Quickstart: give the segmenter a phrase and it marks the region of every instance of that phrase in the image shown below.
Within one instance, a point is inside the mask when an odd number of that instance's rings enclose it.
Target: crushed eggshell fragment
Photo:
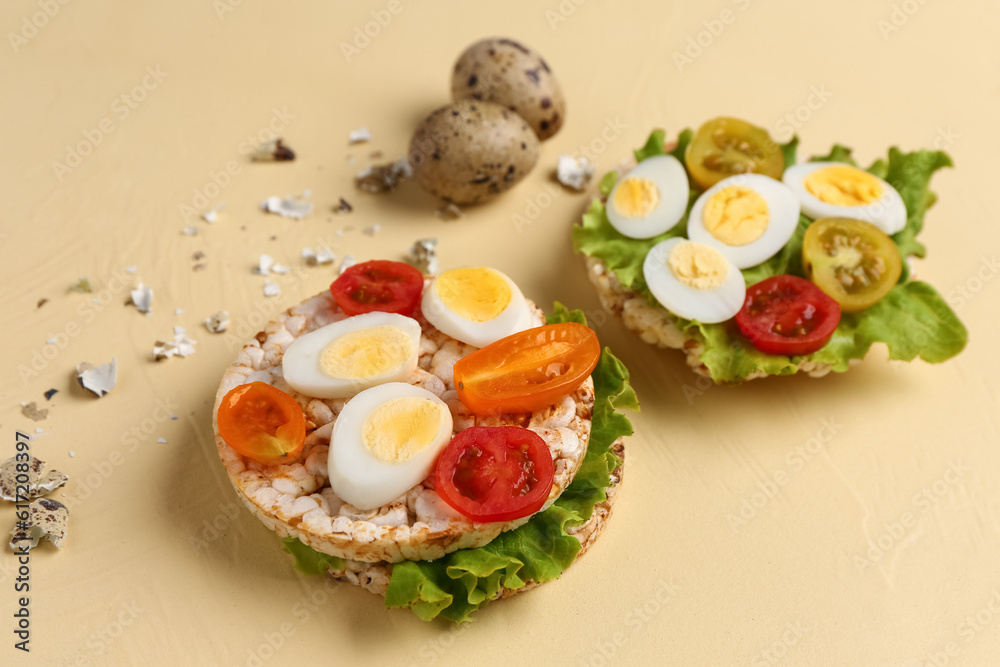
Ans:
[[[67,533],[69,514],[69,510],[60,502],[45,497],[34,501],[29,506],[29,517],[26,527],[20,521],[11,534],[10,549],[24,551],[36,547],[42,539],[46,539],[61,549]]]
[[[357,263],[356,258],[352,255],[345,255],[342,260],[341,264],[339,268],[339,273],[342,274],[349,268]]]
[[[253,268],[253,274],[262,275],[266,276],[270,273],[271,269],[275,262],[274,258],[267,254],[261,254],[258,261],[258,265]]]
[[[212,333],[222,333],[226,331],[230,323],[229,313],[225,310],[222,310],[212,315],[204,320],[205,327]]]
[[[268,297],[274,297],[280,295],[281,291],[280,285],[273,283],[269,281],[266,281],[263,287],[263,294]]]
[[[345,199],[341,196],[337,205],[333,207],[333,211],[338,214],[344,214],[351,213],[353,209],[352,205]]]
[[[153,298],[153,289],[140,283],[138,286],[130,291],[131,304],[135,306],[138,311],[142,313],[150,313],[151,305]]]
[[[296,156],[295,152],[283,142],[282,138],[276,138],[257,147],[252,154],[252,160],[259,162],[286,161],[294,160]]]
[[[81,277],[78,282],[71,286],[69,290],[81,293],[92,293],[92,287],[87,277]]]
[[[77,379],[80,385],[85,389],[94,393],[97,397],[101,397],[108,393],[115,386],[117,378],[117,359],[113,357],[110,362],[96,367],[86,362],[82,362],[76,366]]]
[[[304,218],[312,212],[314,207],[313,203],[305,199],[309,196],[308,192],[301,197],[288,196],[284,198],[276,196],[271,196],[262,202],[260,206],[262,210],[289,218],[298,219]]]
[[[349,132],[348,140],[350,144],[360,143],[369,141],[373,138],[367,126],[363,126],[355,130]]]
[[[198,228],[193,226],[189,226],[182,229],[182,234],[190,236],[198,235]]]
[[[557,166],[557,180],[563,185],[569,188],[579,191],[584,190],[590,181],[594,173],[595,169],[590,163],[588,158],[581,156],[578,160],[569,155],[563,154],[559,156]]]
[[[219,214],[225,210],[226,206],[225,202],[221,202],[213,208],[203,212],[201,214],[202,219],[211,224],[217,221]]]
[[[420,270],[424,274],[432,275],[437,273],[439,269],[438,263],[437,250],[438,239],[434,238],[421,239],[416,241],[410,251],[410,263]]]
[[[302,249],[301,256],[309,266],[313,266],[333,263],[337,256],[330,250],[322,247],[315,250],[307,247]]]
[[[158,361],[175,356],[186,357],[194,354],[196,341],[187,337],[185,328],[178,326],[174,326],[174,339],[171,341],[155,341],[153,349],[154,360]]]
[[[441,219],[447,221],[457,220],[462,217],[463,214],[461,209],[453,203],[447,203],[436,210],[436,215]]]
[[[35,401],[26,403],[22,402],[22,414],[26,417],[34,421],[41,421],[47,418],[48,414],[48,408],[39,409]]]
[[[381,165],[370,166],[358,173],[355,179],[356,188],[375,194],[394,191],[401,181],[413,177],[413,169],[405,155],[392,163]]]
[[[12,502],[22,502],[47,495],[67,482],[69,478],[63,473],[54,469],[44,472],[46,466],[43,460],[33,457],[26,461],[22,458],[19,462],[17,456],[12,456],[0,465],[0,498]],[[18,497],[18,474],[22,475],[20,485],[22,490],[27,489],[27,497]],[[27,472],[17,470],[17,465],[28,464]]]

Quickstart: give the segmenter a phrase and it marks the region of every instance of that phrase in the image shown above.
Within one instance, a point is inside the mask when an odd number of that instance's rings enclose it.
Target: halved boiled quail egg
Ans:
[[[868,172],[848,164],[836,162],[809,162],[789,167],[784,173],[782,181],[797,195],[806,216],[814,220],[829,217],[848,217],[871,223],[887,234],[892,235],[902,230],[906,226],[907,214],[904,202],[898,191],[886,181]]]
[[[361,509],[374,509],[393,501],[428,476],[441,452],[452,438],[453,420],[449,408],[439,397],[424,389],[405,383],[394,382],[372,387],[358,394],[347,402],[335,420],[331,436],[328,463],[330,486],[338,497]]]
[[[715,248],[739,268],[748,268],[767,260],[782,249],[794,233],[799,221],[800,205],[794,193],[785,185],[769,177],[758,174],[741,174],[721,180],[702,194],[694,204],[688,219],[687,229],[689,239]]]
[[[301,336],[288,346],[282,357],[282,370],[286,382],[298,392],[314,398],[343,398],[352,396],[365,389],[382,383],[403,380],[409,376],[417,366],[421,329],[420,325],[415,319],[392,313],[372,312],[337,321]]]
[[[528,304],[517,285],[503,273],[489,267],[454,268],[441,273],[424,290],[421,307],[424,317],[440,331],[462,342],[478,347],[483,347],[500,339],[529,328],[534,325]]]
[[[721,253],[713,247],[678,237],[674,237],[655,245],[646,256],[643,267],[644,277],[649,290],[663,307],[682,318],[707,323],[722,322],[734,317],[743,305],[746,293],[745,281],[741,271]]]
[[[670,154],[648,158],[640,163],[618,181],[609,194],[606,205],[608,220],[616,230],[627,237],[641,239],[653,237],[670,229],[683,217],[689,198],[689,183],[683,164]]]

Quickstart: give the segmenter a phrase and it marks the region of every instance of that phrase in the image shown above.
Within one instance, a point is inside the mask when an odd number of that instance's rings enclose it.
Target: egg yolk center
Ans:
[[[410,336],[400,328],[384,325],[350,332],[338,337],[325,346],[318,356],[319,371],[327,377],[345,379],[367,379],[385,374],[403,365],[413,352],[414,344]]]
[[[380,461],[388,463],[403,463],[411,459],[428,446],[433,443],[441,429],[444,419],[445,406],[425,398],[406,396],[392,399],[381,404],[368,415],[362,426],[362,442],[372,455]]]
[[[648,179],[642,178],[627,178],[616,188],[613,200],[614,207],[622,216],[630,218],[645,218],[657,207],[660,201],[660,192],[656,185]]]
[[[728,264],[723,255],[717,250],[700,243],[688,241],[677,245],[671,250],[666,263],[677,280],[688,287],[701,290],[710,290],[715,289],[722,285],[728,275],[729,269]]]
[[[706,203],[702,215],[704,227],[715,239],[729,246],[742,246],[754,242],[762,236],[768,227],[770,219],[768,207],[765,200],[756,190],[743,186],[728,186],[713,194]]]
[[[818,169],[807,176],[804,180],[804,185],[809,192],[824,203],[841,206],[859,206],[869,204],[880,199],[883,193],[882,182],[873,175],[848,165],[837,165]]]
[[[512,291],[506,280],[498,273],[487,267],[453,269],[445,272],[435,280],[434,289],[444,305],[462,318],[474,322],[484,322],[494,319],[506,309],[512,298]]]

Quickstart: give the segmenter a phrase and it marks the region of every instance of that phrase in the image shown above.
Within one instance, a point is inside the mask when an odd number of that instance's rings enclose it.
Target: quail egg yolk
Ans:
[[[770,221],[768,206],[764,198],[755,190],[742,186],[728,186],[713,194],[706,203],[702,215],[704,227],[715,239],[729,246],[742,246],[754,242],[764,234]]]
[[[375,458],[385,463],[402,463],[412,458],[433,442],[441,429],[444,419],[445,406],[425,398],[406,396],[386,401],[369,413],[362,426],[362,442]]]
[[[713,248],[696,242],[687,242],[679,244],[672,249],[666,262],[677,280],[688,287],[701,290],[710,290],[715,289],[722,285],[728,275],[729,270],[727,261],[721,253]]]
[[[347,379],[364,379],[382,375],[402,366],[413,352],[413,341],[402,329],[392,326],[379,326],[350,332],[336,338],[323,348],[318,357],[319,371],[328,377]]]
[[[616,189],[613,201],[614,207],[622,216],[632,218],[643,218],[649,215],[658,205],[660,201],[660,193],[658,188],[651,180],[643,178],[626,178]]]
[[[809,192],[824,203],[841,206],[859,206],[869,204],[881,198],[883,190],[880,180],[871,174],[847,165],[838,165],[818,169],[807,176],[804,180],[804,185]]]
[[[453,269],[442,273],[435,281],[434,287],[439,298],[445,306],[464,319],[474,322],[484,322],[494,319],[506,309],[512,298],[512,291],[506,280],[496,272],[486,267]]]

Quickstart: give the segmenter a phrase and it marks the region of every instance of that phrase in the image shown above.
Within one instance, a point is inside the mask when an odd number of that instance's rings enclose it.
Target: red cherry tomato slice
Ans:
[[[350,316],[376,311],[395,313],[410,316],[419,302],[424,285],[423,276],[420,271],[410,265],[399,262],[384,260],[373,260],[350,266],[331,284],[330,289],[334,300]]]
[[[511,335],[476,351],[459,360],[454,367],[454,378],[459,398],[468,409],[477,414],[531,412],[553,405],[562,397],[576,390],[592,372],[602,352],[596,334],[586,325],[568,322],[541,326]]]
[[[549,496],[553,482],[554,468],[550,451],[544,440],[534,431],[514,426],[484,427],[466,428],[455,436],[439,457],[435,470],[435,490],[445,502],[459,512],[476,522],[510,521],[531,515],[540,510]]]
[[[227,393],[220,404],[217,417],[219,433],[228,445],[242,455],[266,465],[290,462],[302,451],[305,437],[305,419],[302,409],[292,396],[263,382],[253,382],[238,386]]]
[[[810,281],[791,275],[777,275],[766,279],[747,288],[746,300],[735,319],[740,330],[760,351],[770,354],[788,356],[806,355],[819,350],[829,341],[841,318],[841,310],[839,304]]]

